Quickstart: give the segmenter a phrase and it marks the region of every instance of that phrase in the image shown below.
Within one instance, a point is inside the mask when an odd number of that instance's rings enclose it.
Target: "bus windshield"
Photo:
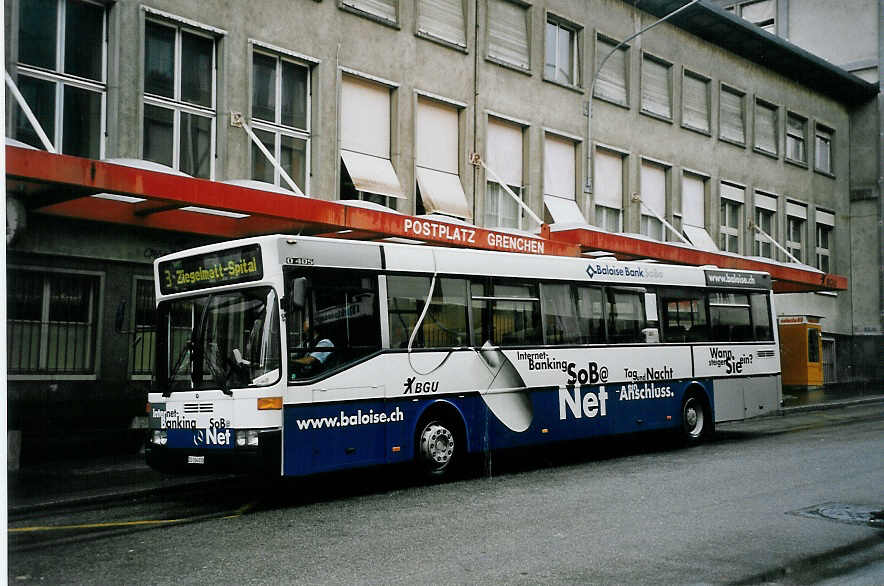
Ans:
[[[161,303],[158,309],[160,321],[158,351],[166,359],[158,361],[158,384],[166,394],[176,391],[196,389],[220,389],[227,393],[233,388],[264,386],[277,382],[280,377],[280,319],[276,293],[269,286],[206,294]]]

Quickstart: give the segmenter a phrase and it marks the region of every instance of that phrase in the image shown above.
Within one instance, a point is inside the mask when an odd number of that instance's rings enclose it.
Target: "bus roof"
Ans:
[[[625,286],[660,285],[728,288],[771,289],[771,277],[765,272],[663,264],[659,263],[542,255],[385,242],[371,242],[318,237],[276,234],[236,240],[180,251],[157,259],[156,263],[256,243],[260,244],[266,259],[282,265],[350,268],[355,269],[384,270],[392,272],[477,276],[526,277],[555,280],[583,281],[593,283],[621,284]]]

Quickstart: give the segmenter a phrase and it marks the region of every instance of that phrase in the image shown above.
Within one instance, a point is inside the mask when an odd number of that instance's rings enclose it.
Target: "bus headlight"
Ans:
[[[151,442],[156,445],[167,445],[167,432],[164,430],[154,430],[152,433]]]
[[[259,443],[259,439],[258,430],[251,429],[253,430],[238,430],[236,433],[236,443],[237,447],[258,447]]]

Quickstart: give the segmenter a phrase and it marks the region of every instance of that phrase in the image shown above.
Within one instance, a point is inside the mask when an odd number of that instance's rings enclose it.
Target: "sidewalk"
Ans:
[[[123,499],[186,487],[194,487],[223,478],[231,478],[230,474],[199,474],[168,476],[153,470],[145,464],[143,453],[130,454],[92,459],[73,459],[23,467],[18,472],[8,473],[8,512],[10,516],[27,514],[32,511],[55,507],[79,505]],[[850,387],[839,389],[785,392],[782,411],[786,414],[814,409],[830,409],[859,404],[884,402],[884,389],[876,388],[859,391]]]

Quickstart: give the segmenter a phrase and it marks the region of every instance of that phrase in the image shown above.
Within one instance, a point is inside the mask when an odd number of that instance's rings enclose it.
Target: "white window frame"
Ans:
[[[100,271],[78,270],[70,270],[28,265],[9,265],[8,269],[37,272],[45,276],[50,273],[58,274],[94,276],[98,278],[97,290],[92,309],[93,318],[91,324],[95,340],[94,345],[91,350],[94,356],[92,373],[76,374],[52,373],[48,372],[44,374],[8,374],[8,379],[12,381],[45,380],[60,380],[65,381],[88,380],[97,380],[101,367],[103,321],[104,305],[105,273]],[[48,281],[44,279],[42,298],[42,323],[48,327],[49,300],[46,296],[48,289]],[[45,355],[45,346],[48,333],[44,327],[40,335],[40,368],[48,368],[48,359]],[[7,315],[7,324],[9,319]]]
[[[595,150],[595,155],[593,159],[593,175],[596,179],[593,197],[595,226],[607,231],[618,233],[623,231],[623,222],[624,218],[623,207],[623,195],[626,189],[624,171],[629,153],[597,144]],[[602,175],[597,166],[600,160],[599,156],[600,152],[605,156],[618,158],[620,169],[619,184],[620,200],[617,206],[608,205],[609,201],[599,202],[599,179]],[[616,212],[616,226],[610,226],[608,220]]]
[[[640,207],[640,233],[659,241],[665,241],[667,237],[667,230],[661,218],[666,218],[666,208],[671,196],[669,185],[671,166],[648,159],[642,159],[640,163],[640,192],[643,203]],[[651,171],[657,171],[662,172],[662,207],[650,205],[647,181],[652,175],[646,175],[645,168]],[[648,208],[653,209],[659,217],[650,213]]]
[[[756,225],[767,233],[771,238],[776,238],[776,211],[766,207],[755,205],[755,216],[754,220]],[[753,255],[755,256],[774,259],[776,254],[774,250],[774,246],[761,232],[754,231],[754,242]],[[765,216],[769,218],[769,229],[765,229],[760,216]],[[768,248],[768,254],[763,253],[766,247]]]
[[[173,111],[172,148],[172,168],[180,170],[181,145],[180,140],[181,113],[204,117],[210,119],[209,179],[215,179],[215,159],[217,132],[218,33],[209,27],[205,27],[177,19],[165,19],[150,17],[145,19],[144,36],[144,43],[146,47],[147,39],[146,27],[149,23],[175,29],[174,52],[174,79],[173,98],[148,93],[142,85],[142,104]],[[181,100],[182,36],[185,33],[212,40],[212,78],[211,107],[205,107]],[[141,147],[144,148],[144,136],[143,132],[144,116],[142,111],[141,122],[142,126],[141,139]],[[144,84],[146,71],[142,70],[140,83]]]
[[[834,233],[834,226],[829,224],[824,221],[820,221],[820,215],[818,210],[817,214],[815,246],[816,262],[815,267],[823,271],[821,260],[822,257],[826,257],[828,266],[826,272],[830,273],[833,272],[832,261],[832,253]],[[822,231],[827,232],[828,246],[826,247],[821,246],[822,235],[821,234]],[[828,214],[833,217],[833,214]]]
[[[51,139],[57,153],[63,153],[64,101],[64,88],[67,86],[100,94],[99,154],[98,159],[104,159],[106,154],[107,112],[107,72],[108,50],[108,7],[102,3],[82,0],[83,3],[102,8],[101,80],[99,81],[64,73],[66,8],[70,0],[57,0],[57,6],[55,32],[56,43],[55,66],[52,71],[16,61],[17,75],[55,83],[54,112],[54,131]]]
[[[834,139],[835,131],[831,127],[818,123],[814,127],[814,170],[825,175],[834,176]],[[827,164],[828,168],[820,165],[820,144],[826,144],[828,148]]]
[[[722,182],[718,185],[727,185],[740,190],[744,199],[740,201],[724,196],[720,196],[719,215],[719,248],[723,251],[737,254],[741,254],[743,239],[742,235],[743,227],[743,207],[745,204],[745,187],[730,183]],[[729,250],[728,245],[728,241],[731,236],[735,237],[737,242],[737,250]],[[736,217],[737,223],[736,227],[729,226],[728,220],[733,217]],[[724,212],[725,220],[721,221],[722,212]]]
[[[508,193],[501,187],[497,188],[497,193],[493,195],[490,192],[492,186],[502,184],[486,174],[486,182],[484,200],[484,227],[502,227],[500,212],[502,203],[517,206],[516,214],[517,225],[512,228],[523,230],[530,228],[532,224],[527,218],[523,207],[518,205]],[[523,203],[527,203],[526,198],[528,194],[524,184],[525,162],[525,134],[527,123],[505,117],[489,115],[486,120],[486,146],[490,146],[488,138],[489,130],[492,123],[512,126],[520,131],[521,135],[519,154],[521,161],[521,176],[517,185],[507,182],[506,184]],[[496,199],[497,214],[493,216],[489,213],[491,199]],[[486,158],[492,166],[492,170],[496,173],[500,172],[491,161],[493,157],[490,152],[486,152]]]
[[[786,111],[786,117],[785,132],[786,140],[784,157],[786,161],[798,164],[806,167],[808,162],[808,153],[807,134],[808,122],[807,118],[791,111]],[[795,158],[790,156],[790,143],[802,144],[803,158]],[[793,130],[789,123],[791,119],[800,122],[802,129],[800,135]]]
[[[283,136],[305,141],[305,170],[304,185],[298,185],[304,194],[309,192],[311,161],[312,129],[312,62],[294,58],[256,43],[252,43],[249,66],[250,74],[249,113],[253,130],[257,130],[274,134],[274,149],[269,149],[278,163],[282,165],[281,153]],[[285,125],[281,122],[282,98],[282,65],[283,61],[306,69],[307,88],[305,100],[306,128],[300,129],[294,126]],[[275,104],[274,121],[268,121],[258,118],[253,118],[252,103],[254,95],[254,57],[255,53],[268,57],[274,58],[276,63],[275,76]],[[289,189],[288,184],[283,184],[279,168],[274,168],[274,184]],[[253,159],[250,151],[250,177],[254,175],[254,169],[251,168]],[[253,143],[251,149],[257,148]]]
[[[787,211],[786,216],[786,223],[785,246],[787,251],[793,256],[801,262],[804,262],[804,254],[806,250],[807,236],[807,208],[806,204],[798,203],[787,201],[786,206]]]
[[[581,71],[579,53],[580,44],[579,40],[582,26],[557,16],[552,13],[547,13],[544,30],[544,71],[543,76],[544,80],[574,88],[581,86]],[[558,79],[559,66],[558,59],[559,53],[558,49],[559,30],[567,31],[569,40],[569,52],[570,58],[569,71],[570,81],[565,81]],[[555,38],[556,44],[555,56],[556,62],[552,64],[554,68],[555,74],[552,78],[547,74],[548,56],[546,49],[549,42],[549,28],[555,26],[556,34]]]

